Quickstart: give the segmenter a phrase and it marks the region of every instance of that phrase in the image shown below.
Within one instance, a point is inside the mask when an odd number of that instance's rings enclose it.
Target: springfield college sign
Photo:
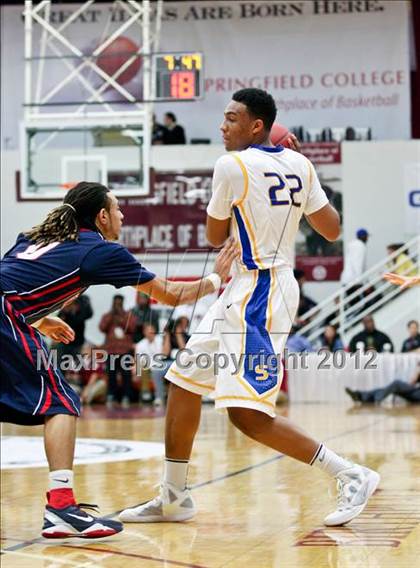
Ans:
[[[277,120],[290,128],[303,126],[306,130],[331,128],[369,128],[373,139],[409,139],[410,132],[409,2],[404,0],[277,0],[234,1],[199,0],[193,1],[164,2],[160,50],[172,52],[202,52],[204,56],[204,98],[192,104],[180,101],[173,109],[164,104],[155,109],[159,122],[164,112],[173,111],[184,128],[188,138],[208,138],[216,144],[220,141],[219,125],[225,106],[233,92],[240,88],[251,87],[266,89],[274,96],[279,113]],[[18,147],[19,119],[23,112],[24,47],[23,40],[22,6],[2,6],[2,76],[4,87],[2,111],[2,136],[10,149]],[[94,1],[87,12],[77,15],[78,4],[71,2],[52,2],[50,20],[56,26],[65,26],[65,37],[79,41],[86,53],[92,52],[98,38],[112,35],[117,26],[129,22],[130,14],[122,5]],[[142,98],[142,78],[140,70],[122,85],[136,98]],[[66,86],[68,100],[79,101],[84,86],[74,77]],[[124,35],[125,40],[141,48],[141,39],[138,26],[127,26]],[[54,88],[58,81],[68,77],[52,74],[46,78],[45,93]],[[105,100],[118,101],[119,92],[111,87],[101,93]],[[62,102],[58,92],[51,102]],[[34,34],[40,36],[40,26],[35,25]],[[67,18],[72,18],[73,23],[66,27]]]

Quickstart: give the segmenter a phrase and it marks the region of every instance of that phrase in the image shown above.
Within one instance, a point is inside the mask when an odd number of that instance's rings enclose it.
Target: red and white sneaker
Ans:
[[[99,538],[111,536],[122,531],[123,527],[122,523],[112,520],[91,515],[82,509],[89,509],[97,511],[97,506],[81,503],[76,505],[71,505],[67,507],[59,509],[46,504],[44,519],[44,523],[42,531],[42,536],[46,538],[54,539],[74,537],[89,538]]]

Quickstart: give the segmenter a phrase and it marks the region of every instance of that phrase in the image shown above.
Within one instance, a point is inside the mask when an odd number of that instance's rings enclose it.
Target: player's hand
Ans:
[[[289,137],[287,139],[287,147],[297,152],[301,153],[301,144],[297,137],[293,134],[291,133]]]
[[[67,344],[72,342],[75,338],[75,333],[71,327],[65,322],[61,318],[54,316],[45,316],[35,327],[43,334],[55,341],[58,342]]]
[[[396,285],[401,287],[401,289],[406,289],[417,284],[420,284],[420,277],[412,277],[404,276],[393,273],[384,273],[383,278],[392,284]]]
[[[232,263],[239,255],[239,249],[236,241],[230,236],[225,243],[222,249],[219,253],[216,259],[215,263],[214,270],[220,277],[223,282],[227,280],[229,276]]]

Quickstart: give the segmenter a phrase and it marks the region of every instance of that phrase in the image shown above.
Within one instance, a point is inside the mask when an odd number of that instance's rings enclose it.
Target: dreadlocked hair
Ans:
[[[104,208],[109,210],[109,201],[108,197],[109,189],[101,184],[89,182],[80,182],[67,192],[62,205],[52,210],[41,224],[37,225],[25,233],[25,236],[36,244],[48,245],[53,242],[78,241],[80,228],[84,228],[96,231],[98,230],[95,224],[96,217],[100,210]]]

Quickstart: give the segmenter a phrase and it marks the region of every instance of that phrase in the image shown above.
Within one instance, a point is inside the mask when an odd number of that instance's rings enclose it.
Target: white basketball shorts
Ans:
[[[219,298],[212,306],[187,344],[185,349],[180,351],[166,376],[169,381],[193,393],[209,396],[215,400],[216,408],[239,407],[255,409],[274,417],[276,397],[280,388],[283,375],[282,356],[286,341],[296,314],[299,298],[299,289],[291,268],[274,268],[265,270],[256,270],[235,275]]]

